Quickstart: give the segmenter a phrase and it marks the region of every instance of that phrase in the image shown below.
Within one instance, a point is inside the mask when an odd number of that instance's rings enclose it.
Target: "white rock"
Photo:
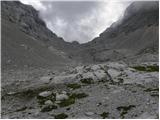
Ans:
[[[113,69],[109,69],[108,72],[111,76],[113,78],[114,78],[120,75],[122,73],[120,71]]]
[[[53,78],[50,76],[44,76],[40,78],[40,82],[41,81],[44,83],[49,83]]]
[[[101,69],[99,65],[94,65],[90,68],[94,71],[96,71]]]
[[[56,97],[56,101],[60,101],[68,99],[68,96],[65,94],[58,94],[57,92]]]
[[[62,75],[58,76],[55,76],[53,80],[52,79],[51,84],[65,83],[67,83],[75,81],[77,74],[68,74],[70,75],[60,76]]]
[[[47,105],[53,105],[53,102],[51,100],[47,100],[47,102],[46,100],[44,104]]]
[[[55,101],[56,104],[61,103],[61,101]]]
[[[98,70],[93,73],[96,75],[97,79],[101,80],[102,79],[107,77],[106,73],[104,73],[106,72],[102,70]]]
[[[106,65],[110,68],[114,68],[120,70],[121,69],[123,69],[128,66],[124,63],[122,64],[123,63],[114,62],[110,62]]]
[[[82,74],[82,77],[88,79],[86,78],[91,78],[94,79],[92,80],[97,79],[95,75],[91,72],[87,72],[87,73]]]
[[[47,97],[51,95],[53,93],[50,91],[46,91],[39,93],[39,96],[43,97]]]
[[[9,92],[6,94],[11,95],[13,95],[17,93],[15,92]]]
[[[67,94],[67,92],[66,91],[62,91],[62,94]]]
[[[84,66],[79,66],[75,68],[75,70],[77,73],[82,74],[84,70],[83,71]]]
[[[154,116],[147,112],[146,112],[142,114],[136,119],[156,119],[156,116]]]
[[[87,116],[91,116],[95,114],[92,112],[85,112],[86,117]]]

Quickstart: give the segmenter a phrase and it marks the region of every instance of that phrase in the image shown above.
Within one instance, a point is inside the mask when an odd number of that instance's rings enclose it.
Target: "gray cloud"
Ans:
[[[70,1],[65,2],[65,1],[61,2],[51,1],[45,1],[27,2],[24,0],[22,2],[33,5],[34,7],[40,11],[40,16],[46,23],[49,29],[50,29],[59,36],[63,37],[64,39],[65,40],[70,42],[73,41],[77,41],[81,43],[87,42],[91,40],[95,37],[96,37],[114,22],[120,17],[122,16],[125,9],[128,5],[130,3],[126,2],[110,2],[112,1],[105,2],[87,1],[89,2],[84,1],[80,1],[76,2]]]

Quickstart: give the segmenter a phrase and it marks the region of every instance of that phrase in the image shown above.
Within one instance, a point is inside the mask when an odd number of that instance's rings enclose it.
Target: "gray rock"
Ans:
[[[112,78],[118,77],[121,73],[121,72],[115,69],[109,69],[108,72]]]
[[[44,76],[40,78],[40,82],[41,81],[44,83],[49,83],[53,78],[50,76]]]
[[[58,94],[57,92],[56,97],[56,101],[60,101],[68,99],[68,96],[65,94]]]
[[[40,93],[39,92],[39,96],[43,97],[47,97],[53,94],[52,93],[51,91],[45,91]]]
[[[44,104],[47,105],[53,105],[53,102],[51,100],[47,100],[47,102],[46,100]]]
[[[137,119],[157,119],[156,115],[151,115],[150,113],[146,112],[144,112],[144,113],[140,115]]]
[[[86,117],[87,116],[91,116],[95,114],[92,112],[85,112]]]

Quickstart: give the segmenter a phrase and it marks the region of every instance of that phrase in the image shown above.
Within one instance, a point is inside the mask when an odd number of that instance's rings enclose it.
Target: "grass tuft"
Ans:
[[[76,83],[71,83],[73,84],[67,84],[67,87],[74,89],[82,88],[80,87],[82,86]]]
[[[83,93],[74,93],[70,95],[69,94],[69,98],[65,100],[63,100],[59,103],[57,104],[61,107],[64,107],[74,104],[76,99],[80,99],[88,96],[87,94]]]
[[[123,118],[125,117],[125,114],[127,114],[129,110],[135,107],[135,105],[130,105],[128,106],[123,106],[117,107],[117,110],[121,112],[120,114],[122,119]]]
[[[159,66],[154,65],[152,66],[145,66],[147,67],[143,66],[137,66],[131,67],[139,71],[153,72],[158,72],[159,70]]]
[[[54,116],[56,120],[57,119],[64,119],[68,117],[68,115],[64,113],[59,114]]]
[[[93,79],[91,78],[83,78],[85,79],[81,79],[80,81],[85,84],[92,84],[93,83]]]
[[[107,112],[108,113],[104,112],[101,114],[99,115],[104,119],[108,117],[109,113]]]

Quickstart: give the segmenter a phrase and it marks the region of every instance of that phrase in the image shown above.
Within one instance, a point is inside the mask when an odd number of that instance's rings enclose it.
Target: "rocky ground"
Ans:
[[[158,77],[159,66],[157,62],[148,63],[143,63],[136,65],[128,65],[122,62],[108,62],[108,63],[92,65],[78,66],[77,67],[60,72],[40,70],[41,72],[36,71],[37,75],[33,77],[31,70],[30,74],[25,76],[24,80],[15,81],[21,74],[13,77],[13,75],[8,76],[8,81],[13,81],[6,84],[2,84],[2,118],[57,118],[61,119],[68,118],[110,118],[148,118],[152,119],[155,118],[159,118],[158,112],[159,100],[159,75]]]

